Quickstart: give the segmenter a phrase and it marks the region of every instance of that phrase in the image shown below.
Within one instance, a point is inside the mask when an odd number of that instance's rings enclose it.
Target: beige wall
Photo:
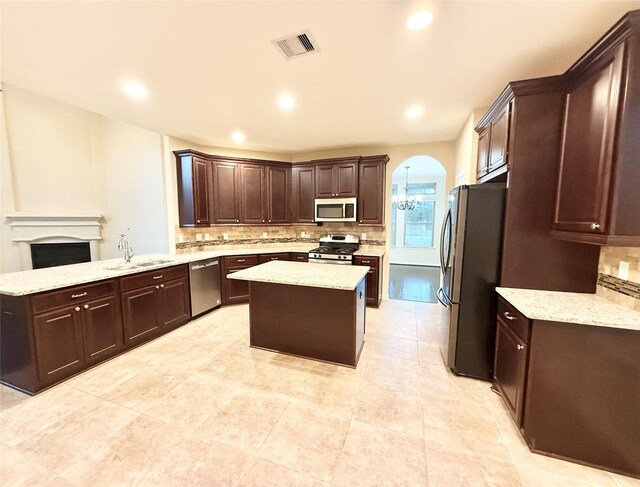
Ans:
[[[136,253],[163,252],[168,251],[165,194],[163,183],[163,162],[162,139],[158,134],[110,119],[4,84],[3,88],[4,114],[6,125],[6,138],[2,153],[2,206],[0,213],[2,220],[2,259],[0,266],[2,273],[21,270],[17,245],[11,242],[4,216],[14,213],[53,215],[79,215],[98,214],[104,216],[103,233],[104,240],[100,244],[100,259],[117,257],[116,241],[118,234],[132,228],[127,233]],[[13,197],[4,197],[11,192]]]
[[[455,186],[466,184],[474,184],[476,180],[477,155],[478,137],[474,128],[487,110],[488,108],[482,108],[474,109],[469,115],[458,136],[455,141]]]

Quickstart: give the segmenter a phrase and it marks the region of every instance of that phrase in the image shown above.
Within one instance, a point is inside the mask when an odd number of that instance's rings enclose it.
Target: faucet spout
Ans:
[[[132,256],[134,255],[133,248],[129,246],[127,238],[125,234],[121,234],[118,241],[117,249],[124,252],[124,259],[126,263],[130,263]]]

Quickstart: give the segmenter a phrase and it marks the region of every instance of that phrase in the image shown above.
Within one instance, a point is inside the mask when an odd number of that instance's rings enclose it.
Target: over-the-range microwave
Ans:
[[[356,222],[356,216],[357,198],[320,198],[315,200],[315,222]]]

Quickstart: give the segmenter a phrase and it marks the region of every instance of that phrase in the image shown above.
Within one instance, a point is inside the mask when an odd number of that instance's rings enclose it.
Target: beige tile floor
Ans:
[[[527,449],[498,398],[485,382],[455,377],[444,368],[437,346],[439,311],[438,305],[393,300],[384,302],[379,310],[367,309],[366,345],[358,367],[354,370],[248,348],[248,306],[237,306],[220,309],[171,333],[78,376],[33,398],[8,388],[0,387],[0,486],[99,486],[103,485],[184,486],[423,486],[640,486],[637,480],[533,454]]]

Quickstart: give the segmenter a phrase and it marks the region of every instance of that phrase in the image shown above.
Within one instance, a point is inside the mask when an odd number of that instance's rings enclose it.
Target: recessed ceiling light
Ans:
[[[136,101],[142,101],[148,98],[149,94],[148,90],[140,83],[132,80],[129,80],[122,83],[122,89],[127,96]]]
[[[246,137],[244,133],[240,131],[234,131],[232,135],[232,139],[237,143],[241,143],[245,141],[246,139]]]
[[[411,30],[419,30],[424,28],[432,22],[433,16],[431,12],[427,11],[418,11],[411,15],[407,21],[406,26]]]
[[[282,110],[287,111],[292,111],[295,106],[295,99],[289,94],[282,94],[278,99],[278,105]]]
[[[423,109],[420,105],[415,105],[408,108],[405,114],[407,118],[411,119],[415,119],[420,117],[423,113]]]

